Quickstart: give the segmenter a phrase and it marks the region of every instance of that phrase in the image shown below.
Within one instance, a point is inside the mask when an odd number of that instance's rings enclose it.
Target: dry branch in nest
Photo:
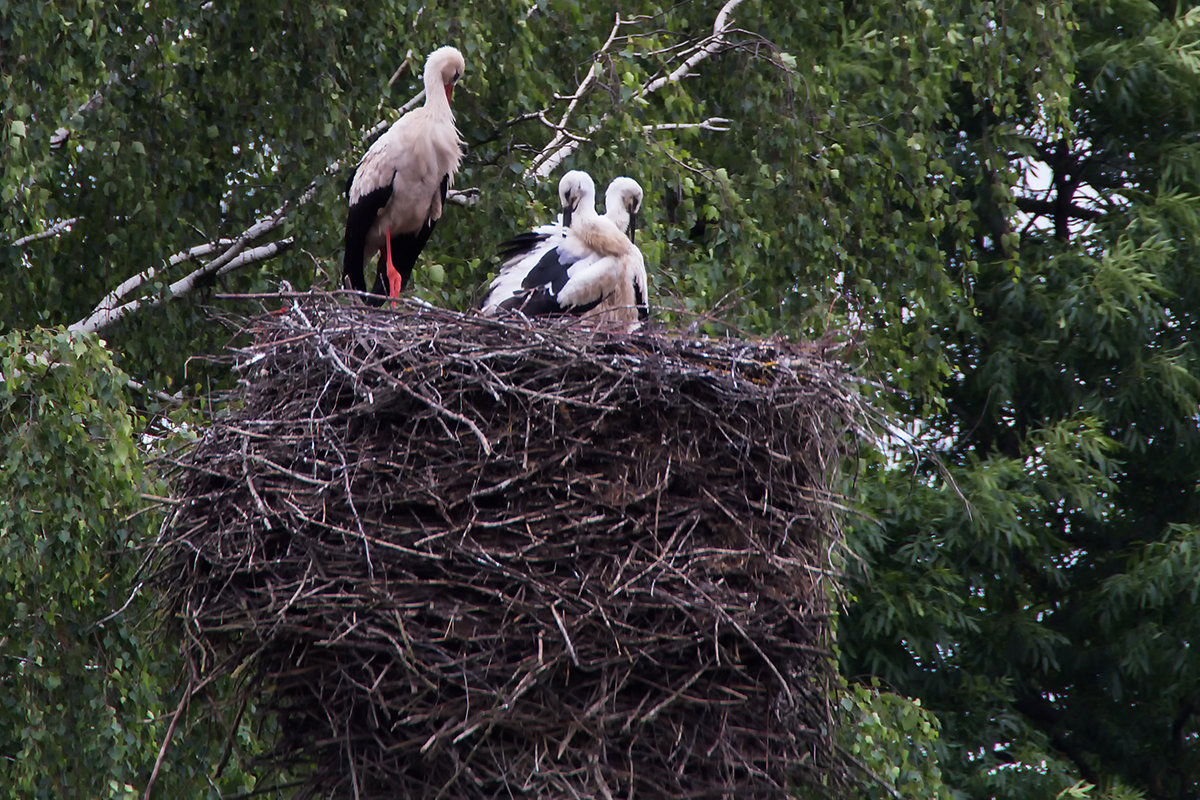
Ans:
[[[310,793],[349,797],[784,797],[796,783],[831,780],[829,619],[833,592],[827,566],[835,535],[826,483],[857,413],[844,371],[812,348],[780,342],[687,339],[661,332],[617,336],[560,325],[507,322],[410,305],[395,313],[305,294],[248,325],[255,342],[235,353],[245,380],[233,412],[217,418],[181,464],[179,507],[164,530],[160,580],[204,663],[231,670],[249,653],[263,689],[259,704],[280,715],[279,759],[312,766]]]

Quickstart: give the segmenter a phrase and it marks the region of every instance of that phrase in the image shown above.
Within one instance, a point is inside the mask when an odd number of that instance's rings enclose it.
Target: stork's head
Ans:
[[[629,177],[622,176],[615,179],[610,183],[606,191],[605,200],[606,215],[627,235],[631,242],[634,241],[637,224],[637,216],[643,200],[643,191],[637,181]]]
[[[451,98],[453,87],[465,70],[465,61],[460,51],[451,46],[444,46],[430,53],[425,66],[424,77],[427,94],[433,94],[439,87],[444,89],[448,102]]]
[[[570,228],[572,216],[581,211],[590,211],[594,214],[595,188],[593,179],[585,172],[578,170],[573,170],[564,174],[559,184],[559,195],[563,210],[563,226]]]

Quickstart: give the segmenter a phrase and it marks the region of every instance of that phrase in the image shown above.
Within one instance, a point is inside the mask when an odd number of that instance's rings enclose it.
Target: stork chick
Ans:
[[[564,211],[557,223],[539,226],[532,231],[517,236],[501,245],[500,256],[505,259],[481,306],[484,313],[492,314],[507,308],[520,308],[526,313],[585,313],[596,306],[562,309],[546,303],[547,298],[535,299],[537,286],[531,283],[547,273],[550,261],[539,267],[550,252],[555,251],[565,242],[571,222],[596,217],[593,206],[594,184],[585,172],[575,171],[565,174],[560,184],[560,198],[564,204]],[[634,179],[622,176],[613,180],[605,192],[605,219],[627,237],[629,246],[633,243],[643,196],[642,188]],[[635,255],[630,262],[634,300],[640,320],[648,317],[646,273],[640,252],[634,247]],[[573,269],[559,264],[563,271],[579,276],[566,294],[569,298],[581,290],[577,284],[591,276],[593,269],[575,259]],[[552,279],[541,285],[549,291],[553,283]],[[613,264],[607,263],[603,268],[612,270]]]
[[[591,177],[580,170],[565,173],[560,183],[560,198],[563,208],[562,223],[566,230],[564,236],[549,249],[537,249],[538,260],[530,266],[533,255],[521,260],[523,274],[517,288],[513,274],[502,273],[493,283],[484,307],[486,314],[505,309],[515,309],[529,315],[569,313],[630,330],[648,316],[646,271],[642,254],[612,219],[598,216],[594,208],[595,187]],[[616,211],[619,220],[630,221],[640,202],[606,198],[609,213]],[[619,191],[609,196],[617,199]]]

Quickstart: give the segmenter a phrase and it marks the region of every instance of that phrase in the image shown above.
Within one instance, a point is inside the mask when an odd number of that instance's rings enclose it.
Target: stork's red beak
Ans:
[[[453,84],[447,84],[444,86],[447,99],[449,102],[452,98]]]

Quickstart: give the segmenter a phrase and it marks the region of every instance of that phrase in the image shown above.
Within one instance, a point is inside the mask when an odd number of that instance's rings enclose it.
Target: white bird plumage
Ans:
[[[344,280],[355,290],[366,291],[365,268],[370,259],[379,253],[374,292],[395,298],[410,278],[413,266],[442,213],[446,194],[463,155],[450,104],[453,87],[466,68],[462,54],[448,45],[431,52],[424,68],[425,104],[405,114],[369,147],[347,184],[348,213],[345,233]]]
[[[529,315],[568,313],[587,316],[589,320],[611,322],[630,331],[648,316],[648,281],[642,254],[633,243],[637,215],[643,196],[641,188],[633,178],[619,177],[609,184],[605,198],[605,216],[597,216],[594,206],[595,188],[591,177],[580,170],[564,174],[559,189],[564,213],[557,224],[543,225],[504,244],[501,252],[505,260],[481,306],[484,313],[493,314],[505,309],[518,309]]]

